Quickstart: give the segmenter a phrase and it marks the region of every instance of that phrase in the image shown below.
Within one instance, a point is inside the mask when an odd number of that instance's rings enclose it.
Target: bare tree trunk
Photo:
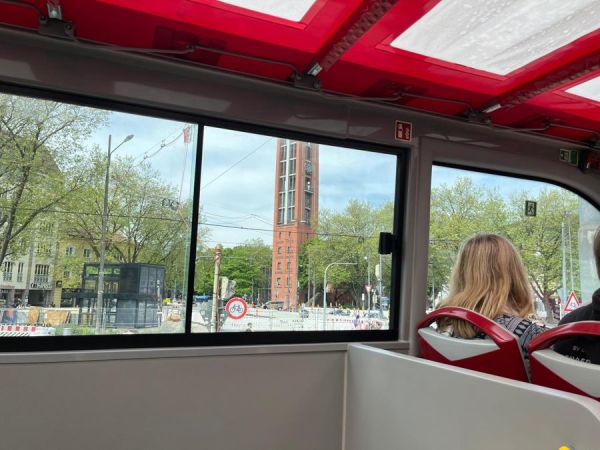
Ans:
[[[546,313],[546,317],[545,319],[546,323],[556,323],[553,312],[553,308],[551,296],[551,293],[544,291],[542,300],[545,308]]]

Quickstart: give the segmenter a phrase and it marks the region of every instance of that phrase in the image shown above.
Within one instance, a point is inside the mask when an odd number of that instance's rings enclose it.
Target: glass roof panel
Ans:
[[[600,0],[441,0],[438,4],[391,43],[393,47],[500,75],[505,75],[597,29],[600,23]]]
[[[566,92],[582,97],[600,102],[600,76],[599,76],[577,85],[565,91]]]
[[[222,2],[261,13],[285,19],[292,21],[299,22],[317,0],[219,0]]]

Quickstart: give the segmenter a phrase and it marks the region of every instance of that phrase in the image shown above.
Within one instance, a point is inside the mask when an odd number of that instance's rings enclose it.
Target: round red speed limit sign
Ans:
[[[248,310],[247,303],[241,298],[237,297],[233,297],[226,304],[225,308],[231,318],[235,320],[239,320],[245,316]]]

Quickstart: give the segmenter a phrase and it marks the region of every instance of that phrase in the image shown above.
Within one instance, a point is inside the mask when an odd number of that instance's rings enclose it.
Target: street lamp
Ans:
[[[99,269],[98,273],[97,296],[96,329],[96,334],[100,334],[102,326],[103,304],[104,276],[104,272],[106,245],[106,238],[108,223],[109,178],[110,172],[111,156],[120,146],[134,138],[134,134],[130,134],[118,145],[113,149],[111,149],[111,142],[112,136],[109,134],[108,144],[107,161],[105,177],[104,194],[104,200],[102,220],[100,247]]]
[[[357,263],[345,262],[334,262],[326,266],[324,273],[323,299],[323,331],[325,331],[326,327],[326,309],[327,305],[326,301],[327,285],[327,272],[330,267],[334,265],[357,265]]]

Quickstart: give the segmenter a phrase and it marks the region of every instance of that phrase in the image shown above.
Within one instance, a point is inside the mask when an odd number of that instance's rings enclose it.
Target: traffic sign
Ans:
[[[580,306],[580,302],[576,295],[574,291],[571,291],[571,292],[566,303],[564,308],[564,312],[570,312],[576,309]]]
[[[248,310],[247,303],[241,298],[237,297],[233,297],[226,304],[225,308],[230,317],[235,320],[239,320],[245,316]]]
[[[535,201],[526,201],[525,204],[525,216],[534,217],[536,216],[537,212],[537,202]]]
[[[372,286],[370,284],[366,284],[368,285],[365,285],[365,288],[368,294],[370,291]]]

